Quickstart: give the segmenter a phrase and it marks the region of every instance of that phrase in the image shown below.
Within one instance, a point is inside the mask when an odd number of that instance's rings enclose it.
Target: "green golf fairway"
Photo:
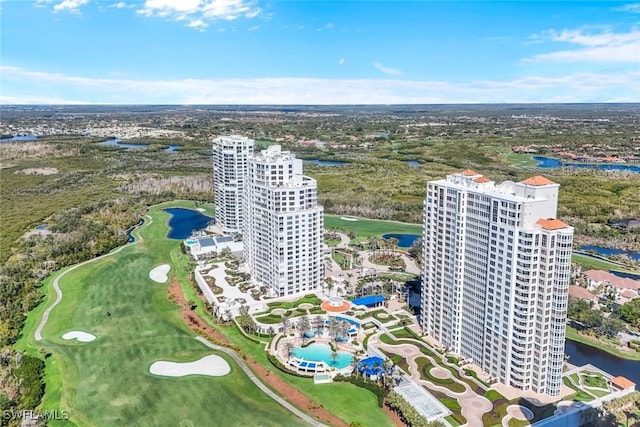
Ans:
[[[233,426],[262,425],[283,426],[304,425],[303,421],[283,408],[256,387],[230,358],[223,354],[212,351],[196,340],[179,315],[179,307],[167,300],[168,283],[160,284],[149,279],[149,271],[161,264],[171,264],[170,280],[176,271],[171,261],[171,253],[179,250],[179,241],[166,239],[168,215],[160,209],[167,207],[194,207],[191,202],[175,202],[152,207],[145,224],[136,234],[145,240],[128,245],[106,257],[89,262],[66,273],[59,281],[63,299],[51,312],[42,333],[43,341],[37,344],[33,335],[45,309],[56,299],[51,283],[62,271],[47,279],[45,302],[31,313],[19,346],[35,348],[42,346],[53,354],[47,361],[45,398],[42,409],[68,410],[73,423],[83,426],[195,426],[218,425]],[[195,361],[208,354],[218,354],[231,365],[231,374],[219,377],[192,375],[181,377],[162,377],[149,374],[149,366],[157,360],[180,362]],[[80,342],[61,338],[68,331],[83,331],[97,336],[93,342]],[[70,422],[56,421],[51,425],[64,425]]]

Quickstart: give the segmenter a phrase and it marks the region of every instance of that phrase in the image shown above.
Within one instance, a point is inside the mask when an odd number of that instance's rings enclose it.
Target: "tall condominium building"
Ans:
[[[213,142],[214,193],[216,214],[216,219],[223,232],[235,233],[242,231],[242,199],[244,192],[245,179],[248,169],[248,159],[254,154],[254,140],[236,135],[217,137]]]
[[[315,180],[302,174],[302,160],[298,159],[290,152],[282,151],[280,145],[273,145],[257,154],[249,160],[244,202],[243,239],[245,250],[244,254],[252,279],[271,288],[278,296],[282,296],[314,290],[323,283],[324,276],[322,247],[323,241],[323,208],[317,204],[317,184]]]
[[[555,218],[559,185],[539,175],[520,182],[505,181],[499,185],[471,169],[429,182],[424,207],[422,314],[421,323],[423,330],[454,352],[469,358],[498,381],[517,388],[557,396],[561,391],[566,320],[573,228]]]

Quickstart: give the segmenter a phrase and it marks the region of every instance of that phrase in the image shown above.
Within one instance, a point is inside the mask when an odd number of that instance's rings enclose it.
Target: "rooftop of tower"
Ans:
[[[522,181],[520,181],[524,184],[534,186],[539,186],[552,185],[556,184],[552,181],[543,176],[538,175],[533,177],[532,177]]]
[[[567,228],[570,226],[569,225],[558,219],[551,218],[545,219],[540,218],[542,219],[537,220],[536,223],[546,230],[555,230],[560,229]]]

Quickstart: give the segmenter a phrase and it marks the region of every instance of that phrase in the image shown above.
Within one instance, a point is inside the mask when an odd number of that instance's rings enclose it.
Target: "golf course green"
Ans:
[[[394,221],[376,220],[356,217],[344,216],[325,214],[324,219],[325,229],[344,229],[358,233],[356,239],[360,238],[364,238],[375,235],[380,236],[384,234],[405,234],[422,235],[423,225],[404,223]]]
[[[47,358],[45,376],[46,388],[41,409],[68,410],[70,421],[52,421],[51,425],[106,426],[199,426],[214,425],[237,426],[285,426],[304,425],[302,421],[257,388],[229,356],[210,349],[194,338],[194,334],[181,319],[179,307],[167,299],[168,282],[160,284],[150,279],[149,272],[158,265],[170,264],[169,279],[181,267],[173,264],[180,242],[166,238],[168,214],[161,210],[167,207],[194,207],[194,203],[181,201],[162,204],[151,208],[143,226],[136,231],[136,243],[124,246],[106,256],[57,272],[46,280],[43,289],[46,300],[30,313],[17,348],[32,352],[42,347],[52,355]],[[193,362],[213,353],[221,357],[231,366],[230,374],[217,377],[195,375],[168,377],[152,375],[149,370],[155,361]],[[89,342],[62,339],[62,335],[72,331],[87,332],[97,338]],[[42,322],[44,312],[51,307],[56,299],[53,283],[58,276],[62,297],[49,313],[46,323]],[[42,341],[37,341],[34,335],[41,322]]]

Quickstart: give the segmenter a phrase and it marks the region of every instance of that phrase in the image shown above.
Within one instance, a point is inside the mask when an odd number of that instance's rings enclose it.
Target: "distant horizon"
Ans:
[[[359,1],[176,0],[6,0],[0,2],[2,48],[0,52],[0,103],[14,105],[76,105],[80,104],[149,105],[394,105],[538,103],[640,103],[640,0],[542,2],[538,1]]]
[[[568,105],[636,105],[640,106],[640,101],[628,102],[542,102],[494,102],[442,103],[393,103],[349,104],[337,104],[325,103],[309,104],[281,103],[273,104],[261,103],[249,104],[219,103],[205,104],[182,104],[178,103],[172,104],[150,103],[126,103],[120,104],[114,103],[110,103],[46,104],[6,104],[0,103],[0,108],[7,107],[18,107],[37,106],[46,107],[67,106],[71,107],[88,106],[102,106],[113,107],[142,106],[171,107],[176,106],[187,107],[191,106],[202,107],[271,107],[364,107],[405,106],[502,106],[519,105],[523,106]]]

